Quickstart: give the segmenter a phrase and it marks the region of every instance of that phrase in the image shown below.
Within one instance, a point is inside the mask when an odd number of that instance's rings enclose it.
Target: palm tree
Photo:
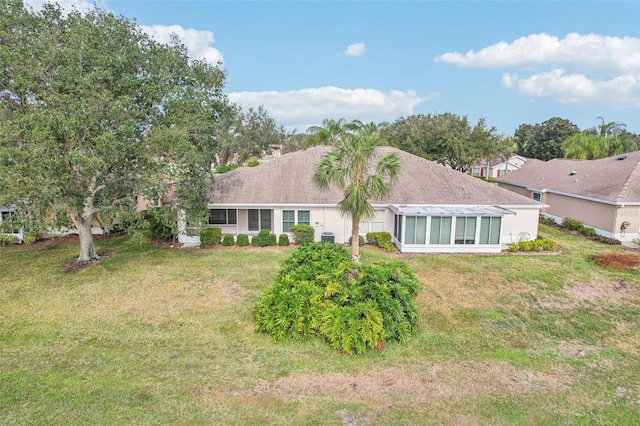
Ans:
[[[362,124],[360,121],[354,120],[350,122],[343,118],[337,120],[331,119],[324,119],[320,126],[312,126],[307,129],[307,132],[311,134],[305,141],[303,145],[304,149],[314,146],[321,145],[330,145],[334,147],[344,134],[357,131]]]
[[[343,133],[333,149],[322,158],[315,171],[313,178],[314,183],[322,190],[327,190],[333,185],[344,191],[344,198],[338,205],[339,211],[345,215],[351,215],[352,219],[351,255],[354,262],[359,262],[360,255],[359,246],[359,229],[360,221],[374,216],[374,210],[368,200],[375,199],[380,199],[389,193],[393,185],[397,180],[400,170],[400,164],[398,156],[392,153],[379,157],[376,153],[376,147],[380,145],[381,140],[378,132],[368,129],[355,133]]]

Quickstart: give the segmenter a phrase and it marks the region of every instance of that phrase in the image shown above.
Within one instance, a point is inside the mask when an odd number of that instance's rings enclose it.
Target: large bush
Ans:
[[[281,234],[279,237],[278,241],[278,245],[281,246],[289,246],[290,244],[290,242],[287,234]]]
[[[225,234],[222,241],[222,245],[226,247],[231,246],[232,246],[236,243],[235,242],[233,235],[229,234]]]
[[[236,242],[237,246],[241,247],[248,246],[249,244],[249,238],[247,234],[239,234],[237,237]]]
[[[385,231],[380,232],[370,232],[366,234],[367,242],[376,246],[382,248],[386,251],[391,252],[395,251],[395,247],[392,241],[392,237],[390,233]]]
[[[561,227],[572,231],[581,232],[584,227],[584,225],[578,220],[567,217],[567,218],[563,219],[561,226]]]
[[[327,242],[319,244],[310,244],[300,247],[282,264],[274,282],[261,296],[253,313],[257,331],[271,334],[276,342],[319,336],[337,350],[346,354],[361,353],[369,349],[381,347],[385,341],[407,342],[410,335],[417,328],[418,314],[415,301],[419,287],[418,280],[407,265],[398,261],[366,265],[352,263],[348,252],[339,246]]]
[[[270,231],[267,229],[261,229],[258,234],[252,237],[251,242],[252,246],[262,247],[276,245],[276,239],[275,234],[270,234]]]
[[[206,228],[201,230],[200,237],[200,241],[202,245],[209,246],[213,246],[221,242],[222,234],[221,228]]]
[[[313,243],[315,238],[315,231],[313,227],[309,225],[303,224],[299,224],[291,226],[290,231],[293,235],[294,243],[301,245]]]

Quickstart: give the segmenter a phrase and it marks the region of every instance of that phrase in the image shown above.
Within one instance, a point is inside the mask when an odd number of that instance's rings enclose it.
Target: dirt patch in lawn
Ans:
[[[356,424],[374,424],[376,415],[394,407],[428,406],[435,410],[443,410],[447,407],[472,404],[485,398],[494,398],[498,395],[517,395],[554,394],[569,391],[575,384],[576,378],[559,368],[554,368],[544,372],[527,369],[518,369],[503,361],[467,361],[438,364],[425,363],[358,372],[296,373],[272,379],[257,379],[225,389],[216,388],[192,387],[188,390],[197,398],[217,400],[231,397],[244,399],[248,403],[257,403],[266,399],[275,399],[285,404],[314,401],[318,403],[360,404],[364,401],[373,410],[360,419]],[[459,424],[461,413],[452,413],[445,423]],[[353,418],[354,413],[341,413]]]
[[[585,283],[576,283],[569,287],[565,287],[565,291],[570,298],[578,302],[605,301],[612,304],[619,305],[623,304],[636,297],[639,290],[638,287],[621,279],[612,282],[596,283],[587,282]]]
[[[607,253],[599,254],[591,256],[591,259],[601,266],[610,266],[619,269],[636,269],[640,268],[640,253],[630,253],[608,252]]]

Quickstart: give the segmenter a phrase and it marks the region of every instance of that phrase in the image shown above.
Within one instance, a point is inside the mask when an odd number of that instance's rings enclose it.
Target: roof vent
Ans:
[[[623,160],[627,158],[627,155],[621,155],[616,158],[619,160]]]
[[[570,172],[570,176],[573,176],[577,174],[578,173],[574,170],[573,170],[571,171]]]

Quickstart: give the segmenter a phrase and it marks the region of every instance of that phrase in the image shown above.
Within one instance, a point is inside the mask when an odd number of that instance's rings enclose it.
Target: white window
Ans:
[[[451,244],[451,235],[452,217],[447,217],[435,216],[431,217],[430,240],[430,244]]]
[[[477,217],[456,217],[455,244],[471,245],[475,244],[475,237],[476,225]]]
[[[360,221],[360,233],[365,234],[371,232],[379,232],[384,231],[385,211],[383,210],[376,210],[374,217],[367,220]]]
[[[482,217],[480,225],[480,244],[500,244],[500,237],[501,217]]]
[[[310,225],[310,210],[283,210],[283,232],[289,232],[291,227],[296,224],[303,224]]]
[[[407,216],[405,222],[405,233],[404,244],[426,244],[426,232],[427,216]]]

